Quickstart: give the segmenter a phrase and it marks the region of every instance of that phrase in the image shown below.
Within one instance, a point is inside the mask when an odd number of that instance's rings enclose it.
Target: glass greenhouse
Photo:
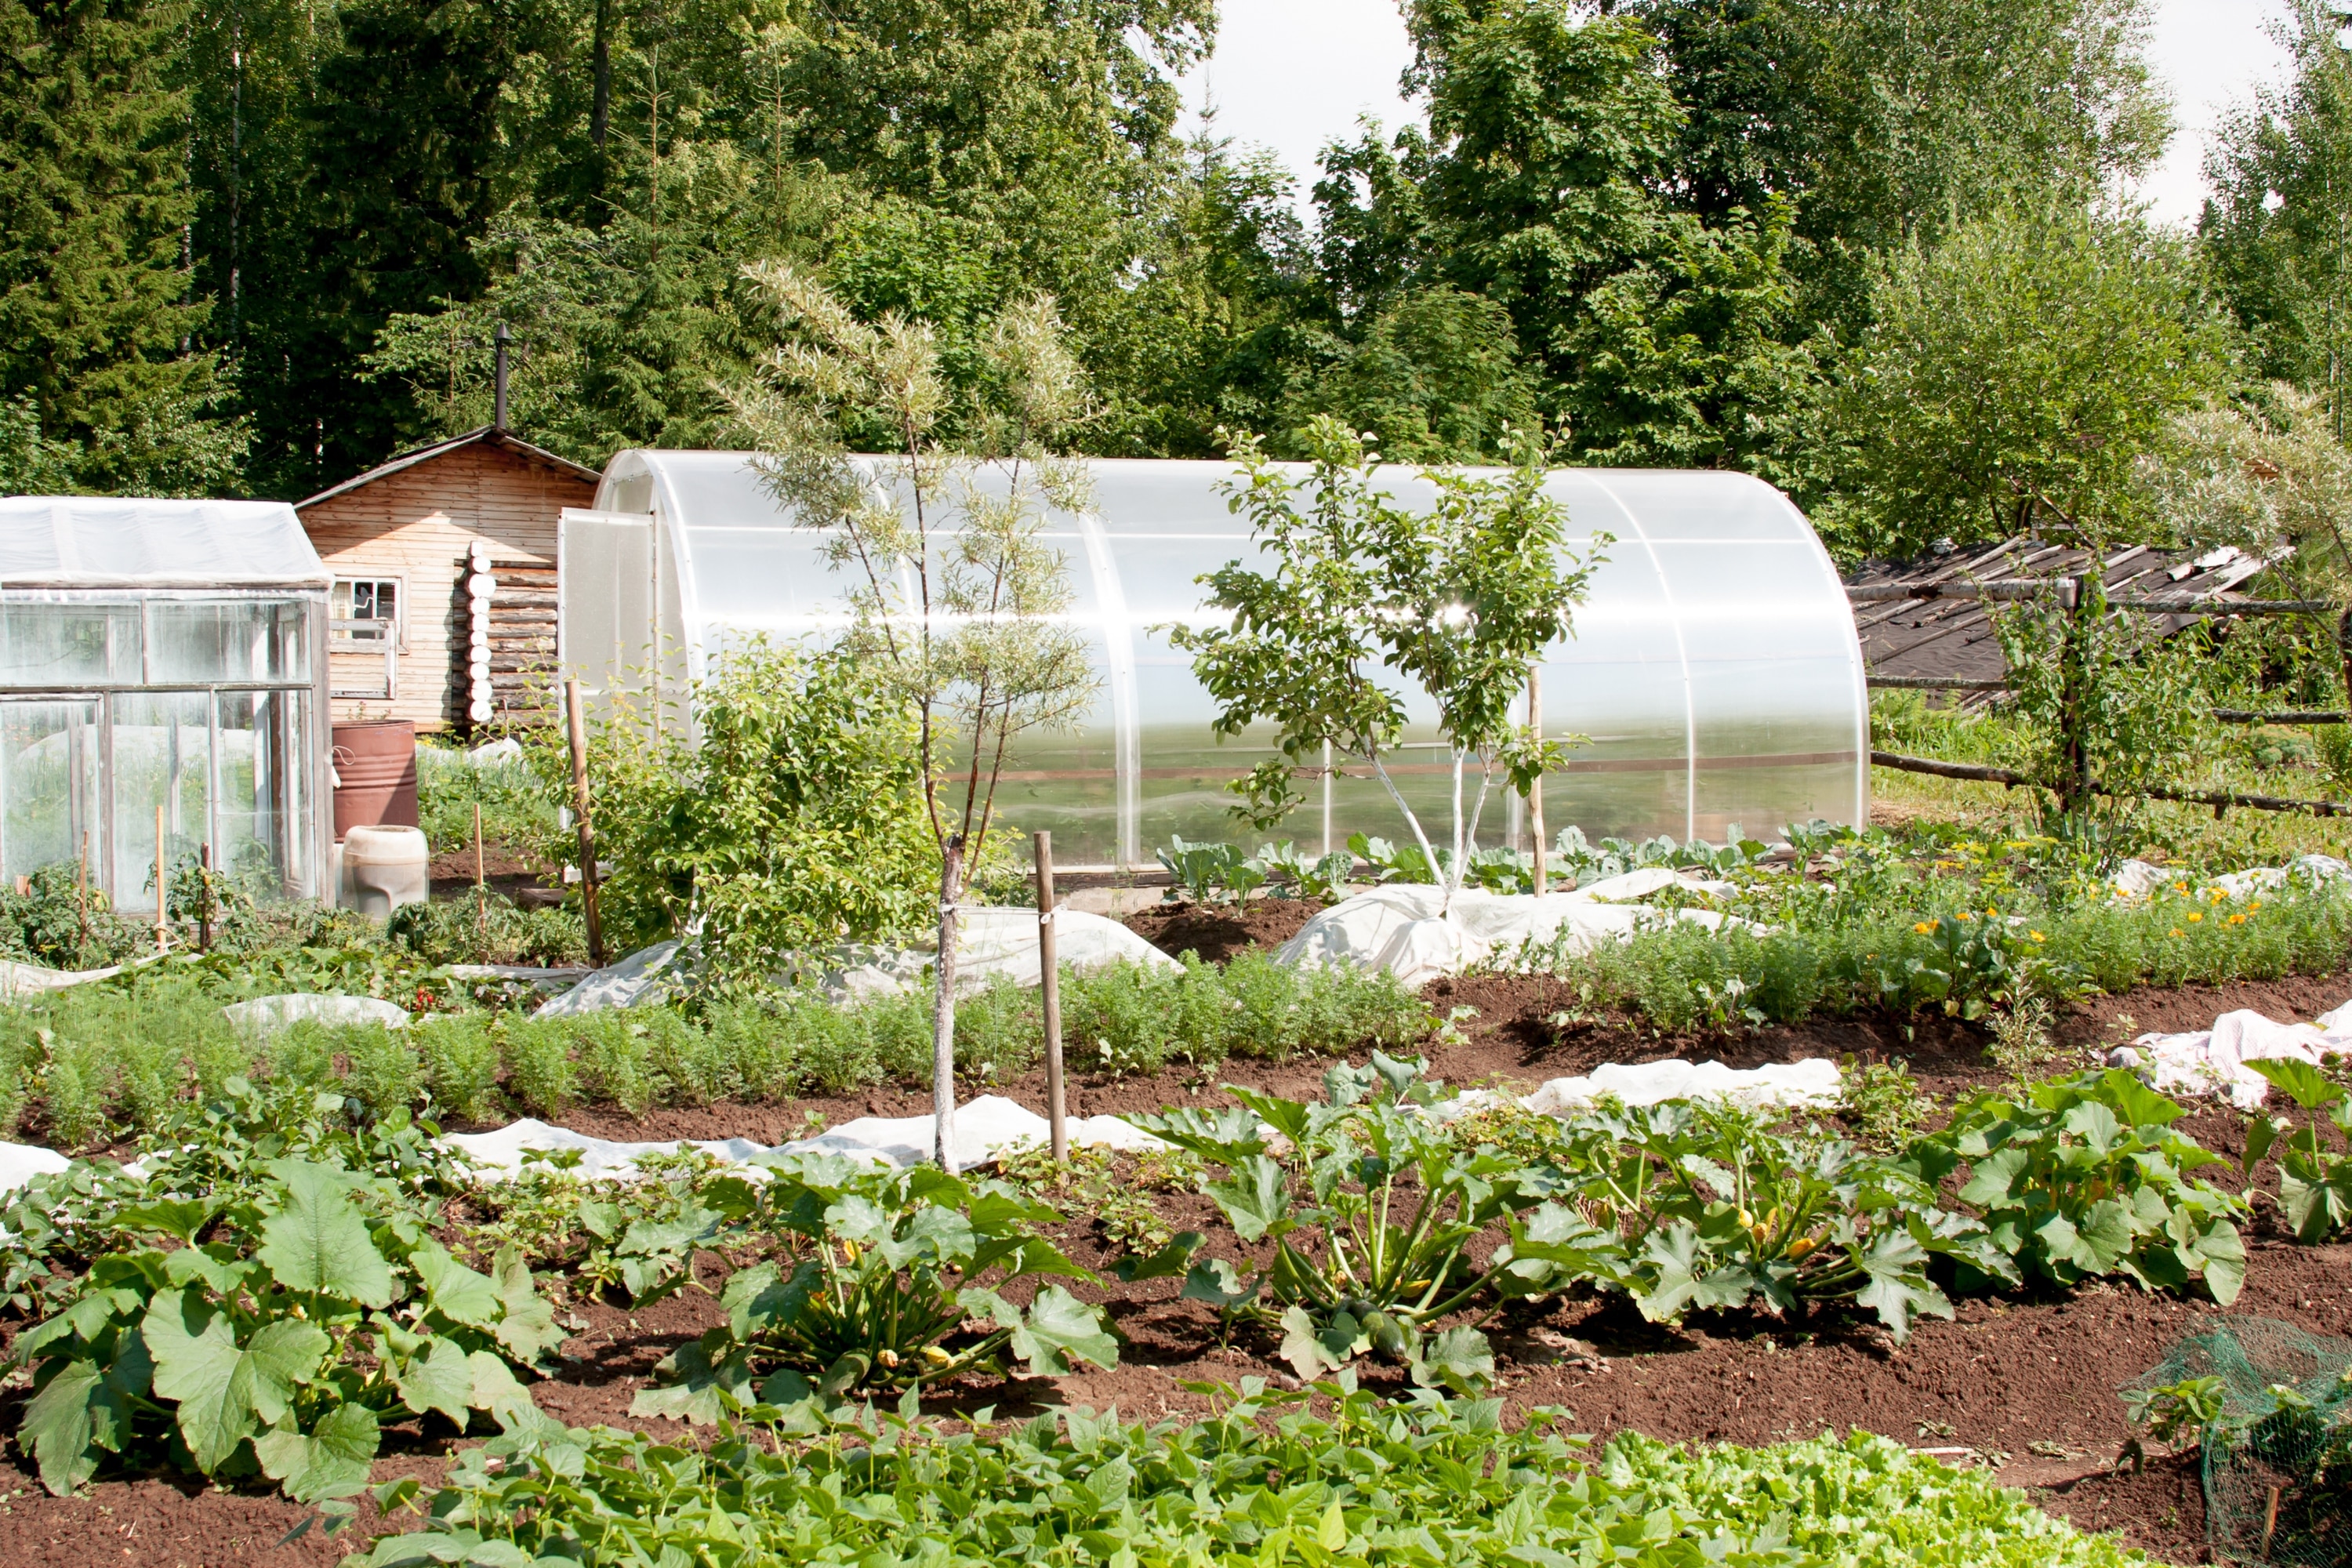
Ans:
[[[315,898],[329,848],[322,658],[331,581],[291,508],[281,503],[83,498],[0,499],[0,873],[12,880],[46,867],[87,865],[89,881],[122,910],[154,910],[159,807],[167,854],[176,864],[208,847],[215,865],[254,889]]]
[[[1543,727],[1588,738],[1545,789],[1547,826],[1606,836],[1721,838],[1732,824],[1756,834],[1814,817],[1857,824],[1867,816],[1867,706],[1861,653],[1843,584],[1813,530],[1785,495],[1758,479],[1727,472],[1564,469],[1549,482],[1570,516],[1569,548],[1581,554],[1610,536],[1570,639],[1553,648],[1542,669]],[[1170,837],[1240,839],[1223,785],[1268,752],[1245,735],[1220,744],[1210,727],[1214,707],[1161,628],[1207,616],[1197,577],[1255,552],[1246,522],[1229,512],[1219,486],[1234,470],[1222,461],[1092,460],[1092,509],[1048,520],[1071,565],[1077,621],[1091,637],[1102,686],[1091,717],[1075,732],[1029,738],[999,798],[1018,828],[1053,830],[1058,858],[1076,864],[1144,866]],[[748,454],[628,450],[614,458],[593,510],[564,516],[560,657],[593,690],[619,683],[676,696],[734,640],[761,633],[780,641],[830,634],[844,625],[844,579],[824,560],[823,537],[785,515]],[[1402,840],[1404,825],[1374,778],[1331,779],[1278,833],[1319,854],[1357,831]],[[1450,819],[1451,771],[1425,704],[1415,712],[1399,782],[1435,838]],[[1517,800],[1491,806],[1480,839],[1527,847]],[[1407,501],[1432,491],[1413,470],[1396,468],[1391,491]]]

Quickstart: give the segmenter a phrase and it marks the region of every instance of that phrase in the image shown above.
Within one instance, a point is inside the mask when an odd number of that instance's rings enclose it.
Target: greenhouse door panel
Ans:
[[[218,707],[215,813],[210,837],[212,864],[243,891],[271,897],[299,893],[310,885],[302,833],[305,744],[301,721],[305,706],[301,694],[289,691],[222,691],[215,696]]]
[[[0,702],[0,874],[11,882],[50,866],[78,866],[86,851],[97,796],[96,700],[89,699]]]
[[[160,806],[167,856],[173,863],[194,858],[209,834],[212,795],[212,693],[200,691],[131,693],[111,698],[112,897],[121,910],[153,911],[155,903],[158,811]]]

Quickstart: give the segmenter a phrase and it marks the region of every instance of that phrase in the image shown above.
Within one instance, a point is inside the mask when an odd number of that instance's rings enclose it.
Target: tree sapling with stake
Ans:
[[[844,647],[875,669],[915,715],[927,812],[940,859],[934,1035],[935,1131],[939,1163],[953,1173],[955,910],[968,868],[980,863],[992,827],[997,784],[1016,738],[1030,731],[1070,726],[1090,706],[1097,686],[1082,638],[1065,619],[1073,599],[1066,558],[1043,539],[1044,512],[1085,506],[1084,468],[1057,449],[1087,409],[1082,375],[1051,298],[1037,296],[1008,306],[978,342],[979,374],[969,387],[950,380],[932,326],[891,313],[864,323],[825,287],[782,263],[761,263],[745,274],[778,305],[788,336],[762,358],[760,378],[728,393],[736,416],[755,439],[768,488],[803,526],[824,533],[830,562],[848,578],[852,621]],[[889,448],[880,456],[852,455],[842,432],[861,431]]]
[[[1551,644],[1567,637],[1594,560],[1577,560],[1563,549],[1564,508],[1546,489],[1548,446],[1538,432],[1507,432],[1511,468],[1499,477],[1443,468],[1422,471],[1435,498],[1420,510],[1401,501],[1364,439],[1327,416],[1302,432],[1312,460],[1304,475],[1269,461],[1253,436],[1233,440],[1238,476],[1226,486],[1231,509],[1249,517],[1267,573],[1234,561],[1201,579],[1230,621],[1170,627],[1171,641],[1193,653],[1193,671],[1220,706],[1213,728],[1226,737],[1262,721],[1276,724],[1278,753],[1228,787],[1243,798],[1234,815],[1268,830],[1304,798],[1291,785],[1302,768],[1321,767],[1325,749],[1368,763],[1399,809],[1451,907],[1467,869],[1485,803],[1498,775],[1521,795],[1562,759],[1564,745],[1512,719],[1530,667]],[[1454,824],[1449,851],[1439,854],[1389,771],[1405,724],[1404,699],[1376,676],[1382,664],[1416,681],[1433,700],[1454,772]],[[1475,759],[1479,770],[1477,799],[1465,819],[1462,810],[1465,765]]]

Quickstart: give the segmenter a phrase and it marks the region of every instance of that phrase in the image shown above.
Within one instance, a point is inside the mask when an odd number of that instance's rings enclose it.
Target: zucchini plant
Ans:
[[[1188,1108],[1127,1120],[1201,1158],[1222,1173],[1203,1187],[1244,1243],[1272,1239],[1276,1254],[1262,1270],[1198,1255],[1205,1238],[1189,1232],[1155,1257],[1122,1268],[1123,1279],[1184,1273],[1183,1298],[1211,1302],[1230,1318],[1256,1313],[1281,1329],[1281,1356],[1308,1381],[1369,1352],[1408,1364],[1418,1383],[1465,1390],[1483,1384],[1493,1373],[1492,1349],[1477,1326],[1512,1298],[1558,1289],[1562,1259],[1591,1229],[1563,1209],[1550,1213],[1542,1232],[1552,1254],[1515,1269],[1509,1248],[1477,1262],[1470,1246],[1489,1226],[1511,1220],[1540,1201],[1526,1164],[1489,1146],[1465,1151],[1426,1110],[1437,1087],[1421,1078],[1420,1066],[1375,1052],[1370,1068],[1335,1068],[1326,1078],[1329,1100],[1311,1104],[1228,1085],[1244,1109],[1207,1111]],[[1471,1321],[1440,1326],[1475,1305],[1481,1309]]]
[[[2288,1095],[2309,1115],[2304,1128],[2294,1131],[2270,1118],[2256,1118],[2250,1123],[2243,1164],[2248,1173],[2267,1153],[2275,1152],[2280,1169],[2280,1205],[2298,1241],[2315,1245],[2352,1224],[2352,1092],[2308,1064],[2292,1059],[2257,1060],[2246,1064]],[[2323,1112],[2347,1144],[2347,1152],[2337,1152],[2322,1142],[2320,1128]]]
[[[722,1291],[728,1320],[659,1363],[664,1384],[639,1393],[631,1414],[713,1422],[752,1396],[789,1404],[811,1390],[834,1397],[859,1389],[902,1389],[948,1379],[1012,1354],[1040,1376],[1069,1372],[1078,1361],[1114,1366],[1118,1348],[1099,1309],[1083,1303],[1056,1283],[1045,1283],[1024,1309],[1002,1293],[1018,1280],[1093,1278],[1034,1228],[1060,1220],[1058,1211],[999,1182],[968,1183],[929,1165],[893,1171],[839,1155],[778,1157],[757,1214],[732,1238],[781,1240],[782,1256],[736,1271]]]
[[[1791,1314],[1809,1302],[1843,1300],[1874,1312],[1896,1344],[1906,1341],[1916,1316],[1953,1317],[1951,1304],[1928,1271],[1938,1256],[2016,1284],[2018,1274],[1982,1223],[1939,1206],[1936,1191],[1913,1166],[1865,1152],[1812,1129],[1801,1138],[1773,1133],[1761,1115],[1727,1103],[1700,1101],[1602,1110],[1570,1124],[1554,1155],[1565,1196],[1622,1245],[1614,1270],[1592,1268],[1600,1281],[1621,1288],[1651,1321],[1672,1321],[1692,1308],[1752,1308],[1774,1315]],[[1516,1244],[1523,1259],[1545,1256],[1539,1245]],[[1577,1262],[1599,1256],[1581,1245]]]
[[[1997,1246],[2023,1269],[2064,1285],[2109,1273],[2122,1273],[2147,1289],[2180,1288],[2200,1279],[2217,1303],[2229,1305],[2243,1285],[2246,1254],[2235,1222],[2245,1211],[2242,1200],[2189,1174],[2221,1159],[2171,1126],[2185,1110],[2123,1069],[2111,1068],[2036,1085],[2020,1099],[1981,1091],[1959,1104],[1945,1131],[1914,1145],[1913,1154],[1927,1180],[1937,1183],[1965,1162],[1970,1173],[1958,1196],[1981,1213]],[[1964,1266],[1962,1287],[1979,1282]]]
[[[181,1196],[168,1189],[111,1215],[113,1232],[131,1244],[97,1257],[66,1305],[17,1338],[13,1357],[33,1370],[34,1389],[19,1436],[50,1491],[64,1496],[89,1479],[110,1454],[138,1464],[171,1461],[212,1478],[266,1474],[294,1499],[346,1516],[365,1480],[384,1417],[438,1411],[462,1431],[478,1410],[505,1421],[530,1403],[514,1370],[534,1367],[565,1338],[519,1255],[502,1250],[487,1275],[465,1265],[430,1235],[427,1217],[394,1177],[353,1171],[334,1161],[278,1156],[236,1187]]]

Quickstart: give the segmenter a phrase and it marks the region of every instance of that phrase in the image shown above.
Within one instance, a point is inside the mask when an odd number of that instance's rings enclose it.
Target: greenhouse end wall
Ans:
[[[0,503],[0,877],[15,881],[49,868],[68,868],[125,913],[155,910],[159,809],[166,859],[178,866],[208,852],[215,867],[247,890],[290,898],[320,898],[329,846],[323,660],[330,582],[289,509],[271,503],[144,501],[37,498]]]
[[[1711,472],[1563,469],[1548,481],[1570,518],[1567,553],[1598,560],[1574,631],[1542,660],[1543,728],[1582,738],[1544,789],[1548,826],[1605,836],[1723,838],[1734,826],[1754,835],[1812,818],[1855,824],[1867,818],[1867,703],[1860,648],[1842,584],[1811,527],[1784,495],[1751,477]],[[1143,867],[1170,838],[1241,838],[1225,784],[1273,751],[1265,731],[1221,742],[1212,731],[1214,705],[1167,635],[1171,625],[1213,622],[1197,578],[1230,561],[1257,561],[1247,524],[1227,509],[1223,462],[1091,459],[1091,506],[1047,516],[1046,537],[1066,558],[1076,598],[1070,619],[1087,638],[1100,684],[1091,712],[1072,731],[1026,740],[999,794],[1006,817],[1020,830],[1050,829],[1065,863]],[[559,656],[592,689],[649,689],[674,701],[745,637],[830,639],[845,626],[847,576],[826,561],[825,536],[786,515],[749,454],[627,451],[608,466],[594,510],[565,513]],[[1378,781],[1343,759],[1342,775],[1307,785],[1310,800],[1274,834],[1321,853],[1355,833],[1402,838],[1404,824]],[[1433,837],[1451,822],[1452,777],[1427,700],[1407,688],[1408,732],[1390,771]],[[1479,841],[1527,846],[1518,801],[1490,798]],[[1381,483],[1406,504],[1430,504],[1434,489],[1413,469],[1392,468]],[[889,484],[889,461],[866,458],[878,486]]]

